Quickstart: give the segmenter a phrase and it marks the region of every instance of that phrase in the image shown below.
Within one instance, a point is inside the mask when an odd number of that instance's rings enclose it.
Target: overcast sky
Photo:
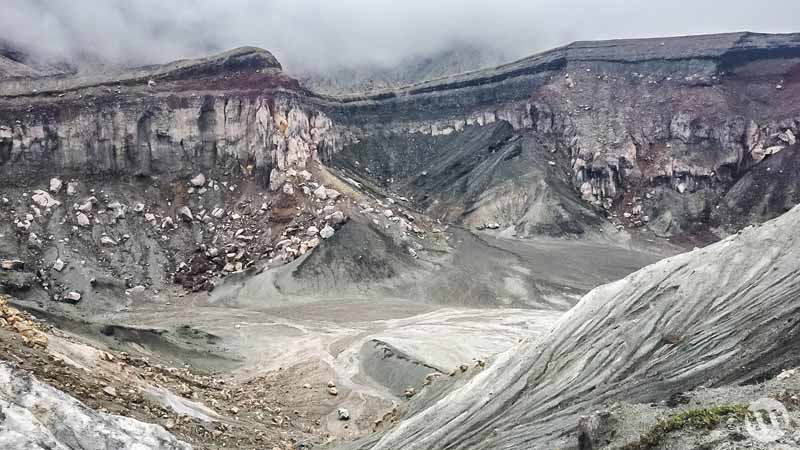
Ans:
[[[329,0],[3,0],[0,10],[0,38],[32,52],[62,55],[90,54],[116,63],[135,64],[163,62],[174,59],[199,56],[243,45],[256,45],[272,51],[288,70],[295,72],[361,64],[392,64],[403,58],[426,54],[463,44],[500,50],[506,55],[517,57],[578,40],[676,35],[736,31],[786,32],[799,31],[800,0]]]

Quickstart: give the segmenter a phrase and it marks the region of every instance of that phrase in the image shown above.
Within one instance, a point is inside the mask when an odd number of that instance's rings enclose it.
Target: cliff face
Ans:
[[[280,72],[280,64],[266,51],[245,48],[205,60],[177,62],[165,66],[141,69],[96,79],[63,78],[57,79],[12,80],[0,84],[4,96],[0,106],[0,174],[5,182],[20,183],[50,174],[81,175],[178,175],[196,171],[241,173],[253,176],[266,186],[272,175],[291,166],[303,167],[308,160],[334,147],[331,123],[323,114],[306,109],[297,99],[297,83]],[[278,175],[273,175],[273,184],[280,182]]]
[[[389,185],[410,195],[420,192],[408,187],[409,177],[382,169],[379,164],[424,135],[442,142],[470,127],[506,121],[520,134],[537,141],[523,151],[537,156],[520,171],[529,174],[540,163],[556,164],[560,176],[587,205],[593,205],[619,226],[638,227],[648,225],[659,234],[668,235],[739,224],[752,211],[754,221],[778,215],[800,199],[795,197],[766,209],[749,203],[738,205],[739,213],[727,215],[716,212],[727,192],[750,169],[793,144],[799,128],[800,35],[758,35],[750,33],[679,38],[578,43],[497,68],[365,97],[354,96],[322,103],[321,108],[359,140],[394,142],[368,160],[364,169],[348,168],[366,178],[378,171],[382,180],[394,180]],[[566,198],[550,193],[555,202],[545,201],[544,190],[537,192],[518,186],[511,190],[526,198],[515,217],[500,217],[496,191],[507,192],[507,172],[502,172],[478,191],[457,200],[458,214],[449,218],[476,225],[492,221],[526,235],[530,225],[530,211],[543,202],[558,210],[568,210]],[[423,167],[431,162],[423,156],[415,164]],[[571,222],[580,222],[574,214],[566,214]],[[335,164],[346,167],[345,157]],[[474,178],[465,173],[466,185]]]
[[[741,193],[752,189],[745,174],[794,145],[800,129],[800,36],[743,34],[678,38],[578,43],[503,66],[366,96],[325,97],[306,91],[280,71],[280,64],[266,51],[244,48],[211,58],[86,77],[11,78],[0,83],[0,175],[5,183],[21,183],[46,173],[86,174],[177,175],[199,170],[254,176],[262,186],[278,187],[288,167],[304,167],[307,160],[321,159],[355,178],[401,194],[432,215],[473,226],[493,225],[519,236],[579,234],[607,231],[610,222],[620,228],[648,227],[663,237],[712,229],[722,233],[745,223],[773,217],[800,200],[793,191],[781,190],[776,200],[763,204]],[[790,174],[778,169],[760,188],[770,195],[772,182],[785,185]]]

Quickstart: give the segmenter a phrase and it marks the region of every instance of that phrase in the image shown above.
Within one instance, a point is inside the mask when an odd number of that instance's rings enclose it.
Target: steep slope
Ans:
[[[511,227],[510,234],[521,237],[601,234],[608,225],[591,207],[580,201],[565,179],[566,175],[557,167],[552,154],[541,150],[545,145],[540,137],[530,134],[519,135],[507,121],[481,125],[468,125],[460,132],[439,135],[391,133],[366,136],[333,156],[331,163],[364,183],[374,180],[378,186],[406,197],[432,217],[480,228]]]
[[[526,238],[544,233],[577,236],[603,229],[603,217],[622,228],[649,228],[660,236],[698,235],[713,229],[719,234],[735,231],[737,215],[713,214],[730,188],[751,169],[790,147],[797,141],[800,52],[799,35],[737,34],[577,43],[499,67],[367,95],[328,97],[310,93],[284,74],[269,53],[248,47],[211,58],[92,76],[52,77],[0,82],[0,171],[6,182],[37,173],[157,174],[216,169],[247,174],[251,165],[260,184],[278,188],[283,170],[315,157],[345,170],[348,176],[366,180],[415,200],[415,206],[450,220],[473,226],[492,223]],[[493,132],[476,132],[472,128],[494,127],[505,121],[514,129],[502,156]],[[419,182],[424,166],[455,172],[433,187]],[[354,166],[359,161],[396,161],[390,166]],[[452,150],[462,142],[470,142],[460,157]],[[448,191],[431,197],[430,189]],[[274,130],[289,130],[284,137]]]
[[[668,399],[671,394],[702,386],[713,386],[759,379],[800,363],[797,349],[798,311],[800,244],[792,231],[800,224],[800,208],[795,208],[781,217],[705,248],[670,258],[643,269],[626,278],[591,291],[545,335],[527,341],[499,356],[488,370],[391,431],[354,447],[376,449],[479,449],[576,448],[579,441],[575,432],[579,417],[614,401],[649,402]]]
[[[363,448],[526,448],[530,445],[573,445],[577,417],[624,395],[632,401],[650,401],[705,383],[720,384],[768,375],[793,360],[796,243],[791,234],[798,212],[703,250],[675,257],[589,294],[571,311],[580,296],[675,251],[675,247],[614,228],[647,229],[659,236],[704,240],[709,230],[721,235],[780,214],[798,199],[793,188],[800,87],[800,38],[796,35],[739,34],[575,44],[500,67],[368,95],[328,97],[304,90],[267,51],[246,47],[208,58],[122,71],[0,80],[0,289],[15,295],[13,301],[86,338],[102,334],[102,345],[164,363],[236,371],[234,385],[243,390],[264,373],[279,375],[284,411],[269,411],[279,428],[289,412],[313,397],[313,414],[300,416],[293,431],[347,439],[390,428],[355,446]],[[487,358],[517,342],[520,336],[534,336],[566,312],[549,333],[515,347],[483,369]],[[424,390],[411,404],[409,421],[390,429],[406,405],[398,396],[409,388]],[[429,383],[427,369],[454,373],[452,383]],[[253,419],[261,423],[257,401],[242,396]],[[352,421],[338,420],[339,405],[350,409]],[[467,313],[443,310],[443,306],[471,307]],[[434,330],[418,334],[414,328],[427,324]]]
[[[176,439],[161,426],[141,422],[131,419],[97,412],[60,391],[40,382],[25,371],[16,370],[6,363],[0,361],[0,411],[0,443],[4,448],[27,449],[47,449],[60,450],[77,447],[88,450],[97,450],[113,448],[147,448],[157,450],[191,450],[191,446]]]
[[[12,80],[0,83],[2,125],[0,129],[0,172],[6,184],[20,182],[33,176],[98,174],[133,175],[187,174],[193,171],[250,173],[263,184],[269,184],[272,168],[284,170],[291,165],[303,166],[306,160],[333,145],[326,133],[329,123],[325,117],[297,107],[291,91],[298,89],[296,82],[281,73],[279,63],[265,50],[242,48],[207,59],[185,61],[94,77],[43,78],[24,81]]]
[[[618,225],[631,228],[649,227],[661,236],[701,233],[715,227],[732,232],[736,216],[711,216],[728,189],[751,168],[793,145],[797,136],[800,59],[800,37],[793,35],[736,34],[653,39],[577,43],[496,68],[375,94],[322,100],[319,106],[345,131],[344,150],[368,142],[373,148],[373,160],[387,160],[400,148],[420,141],[420,135],[439,137],[461,134],[471,126],[483,126],[500,121],[508,122],[519,135],[531,136],[538,158],[517,164],[517,173],[535,173],[542,160],[555,162],[572,191]],[[503,227],[540,229],[535,219],[530,227],[531,211],[540,203],[555,204],[549,208],[573,209],[560,193],[545,190],[530,195],[514,217],[500,217],[495,210],[501,201],[482,202],[477,209],[468,209],[462,220],[471,224],[475,216],[491,217]],[[474,191],[465,191],[464,198],[451,199],[447,206],[460,209],[464,203],[474,203]],[[368,178],[370,173],[349,166],[350,171]],[[557,229],[557,219],[541,216]],[[489,158],[491,144],[486,144],[485,159]],[[334,159],[333,165],[348,166]]]

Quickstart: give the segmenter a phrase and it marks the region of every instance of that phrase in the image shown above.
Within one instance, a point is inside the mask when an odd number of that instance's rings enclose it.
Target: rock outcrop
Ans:
[[[0,82],[0,173],[4,184],[18,183],[47,174],[63,174],[71,176],[100,175],[184,175],[197,170],[215,174],[232,172],[255,176],[264,186],[281,182],[278,172],[293,167],[305,168],[305,163],[334,148],[331,122],[324,114],[308,109],[298,100],[299,85],[280,72],[280,66],[271,54],[260,49],[244,48],[204,60],[182,61],[152,68],[137,69],[103,78],[43,78]]]
[[[253,177],[273,190],[284,188],[285,171],[317,158],[345,170],[351,177],[393,190],[435,216],[477,227],[491,222],[519,236],[579,234],[604,230],[608,220],[619,228],[648,227],[663,237],[716,229],[721,235],[736,228],[736,215],[713,214],[730,188],[750,170],[792,147],[800,133],[798,73],[800,49],[796,35],[737,34],[577,43],[499,67],[367,95],[328,97],[308,92],[281,71],[279,63],[265,50],[242,48],[214,57],[126,71],[101,77],[68,77],[16,78],[0,82],[0,175],[5,183],[20,183],[36,174],[72,175],[85,174],[175,175],[235,173]],[[450,173],[436,187],[424,179],[429,167]],[[489,126],[491,138],[474,140],[477,130]],[[783,211],[769,211],[752,218],[763,221]],[[453,192],[430,195],[433,188]],[[469,150],[454,147],[469,140]]]
[[[428,192],[415,188],[438,150],[451,155],[450,142],[471,129],[505,122],[531,142],[508,156],[515,171],[510,172],[494,161],[497,143],[487,142],[471,152],[472,163],[449,167],[458,177],[450,186],[463,192],[459,197],[440,200],[431,213],[450,208],[446,217],[474,225],[494,215],[501,228],[514,227],[519,235],[535,234],[542,229],[563,229],[564,214],[539,213],[540,209],[574,211],[568,199],[577,198],[619,226],[633,228],[649,226],[659,235],[668,236],[707,230],[710,226],[734,230],[736,216],[711,215],[732,185],[752,168],[790,147],[800,131],[799,89],[800,51],[797,35],[768,35],[740,33],[706,36],[577,43],[493,69],[365,96],[353,96],[320,102],[322,110],[344,131],[344,153],[335,154],[333,164],[421,201],[422,207],[431,208]],[[566,197],[549,183],[543,189],[509,189],[509,175],[542,179],[541,167],[551,165],[570,187]],[[496,211],[508,197],[493,193],[512,190],[522,199],[511,217],[499,217]],[[781,210],[753,217],[755,222],[777,216]],[[587,227],[570,227],[566,234],[581,234]]]
[[[714,386],[758,380],[800,363],[796,337],[799,314],[795,300],[800,292],[800,243],[794,231],[800,224],[800,206],[782,216],[702,249],[672,257],[638,271],[625,279],[594,289],[540,338],[528,340],[497,357],[488,368],[462,387],[380,437],[374,437],[352,447],[366,449],[482,449],[577,448],[578,442],[577,428],[580,416],[590,414],[604,405],[621,400],[644,403],[668,399],[671,395],[701,386]]]
[[[0,447],[19,450],[50,449],[66,450],[72,448],[91,450],[109,450],[121,448],[163,450],[191,450],[191,446],[176,439],[161,426],[140,422],[133,419],[101,413],[93,410],[66,394],[40,382],[27,372],[15,369],[7,363],[0,361]]]

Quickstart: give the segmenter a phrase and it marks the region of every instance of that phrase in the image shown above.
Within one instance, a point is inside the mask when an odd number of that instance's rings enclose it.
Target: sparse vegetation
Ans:
[[[644,450],[656,448],[668,434],[675,431],[687,429],[704,430],[710,430],[717,426],[724,418],[733,417],[739,420],[743,420],[747,414],[747,405],[724,405],[706,408],[691,409],[662,419],[652,428],[640,436],[638,440],[625,445],[621,450]]]

